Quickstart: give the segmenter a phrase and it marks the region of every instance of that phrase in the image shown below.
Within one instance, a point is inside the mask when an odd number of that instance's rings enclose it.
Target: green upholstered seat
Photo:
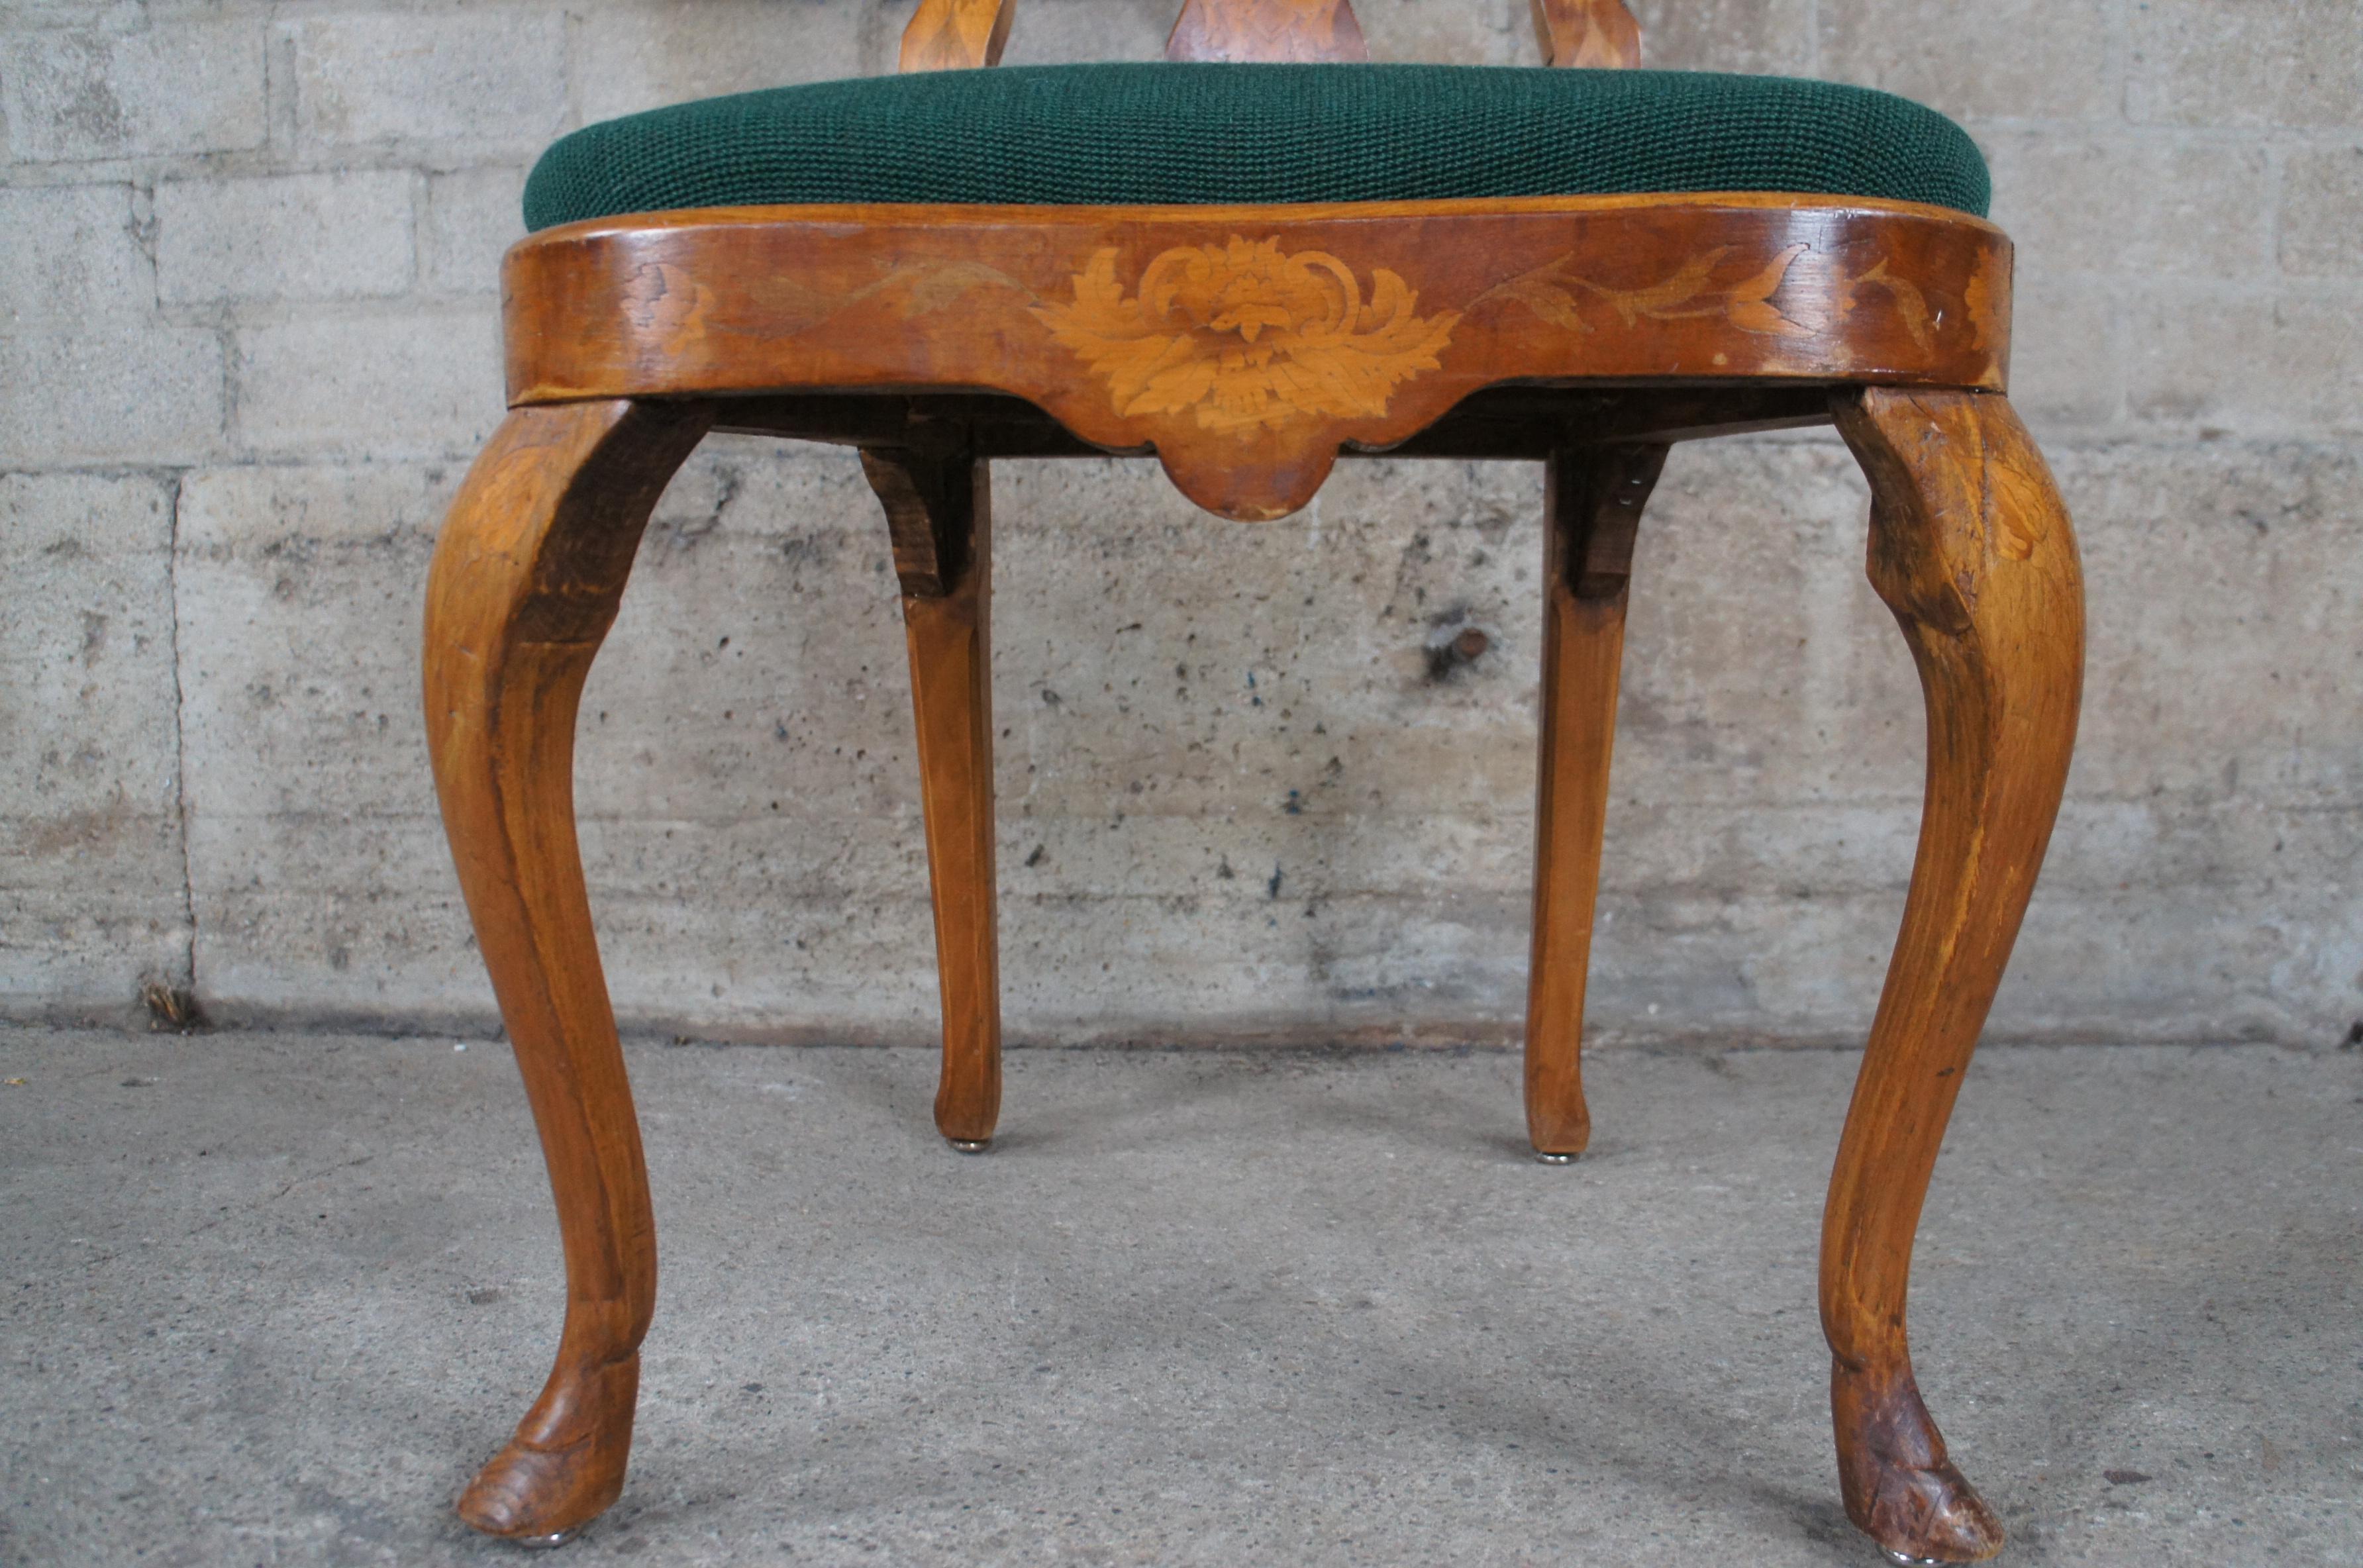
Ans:
[[[698,102],[591,126],[557,142],[534,169],[524,196],[528,228],[636,212],[720,205],[863,202],[1029,204],[1270,203],[1703,191],[1779,191],[1911,200],[1983,215],[1990,196],[1987,169],[1968,134],[1936,112],[1877,91],[1803,80],[1692,72],[1426,66],[1128,63],[946,72],[793,86]]]

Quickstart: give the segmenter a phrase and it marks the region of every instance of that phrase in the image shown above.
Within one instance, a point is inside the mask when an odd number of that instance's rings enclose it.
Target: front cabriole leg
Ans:
[[[2003,971],[2049,838],[2069,765],[2080,704],[2083,652],[2082,581],[2071,527],[2047,466],[2002,395],[1870,388],[1837,398],[1836,419],[1873,490],[1869,575],[1899,620],[1921,673],[1928,716],[1928,769],[1923,827],[1903,924],[1842,1137],[1825,1211],[1821,1275],[1823,1325],[1834,1355],[1832,1397],[1842,1489],[1849,1518],[1897,1560],[1969,1563],[1994,1556],[2004,1541],[1998,1519],[1953,1464],[1914,1385],[1904,1323],[1909,1264],[1919,1213],[1951,1108]]]
[[[541,1396],[457,1505],[466,1523],[498,1537],[549,1538],[571,1530],[609,1507],[622,1489],[635,1408],[640,1344],[654,1306],[656,1256],[646,1170],[626,1070],[595,944],[575,831],[571,772],[576,711],[584,679],[613,619],[643,528],[663,487],[712,421],[706,406],[613,401],[515,410],[472,467],[440,536],[429,576],[425,645],[427,735],[443,815],[463,892],[535,1116],[560,1216],[568,1302],[557,1359]]]

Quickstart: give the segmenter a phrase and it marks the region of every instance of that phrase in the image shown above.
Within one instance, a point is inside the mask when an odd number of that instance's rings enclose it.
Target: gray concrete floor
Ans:
[[[1523,1160],[1512,1055],[1015,1053],[1000,1147],[981,1161],[950,1154],[928,1127],[932,1061],[920,1052],[652,1046],[635,1050],[665,1264],[625,1499],[555,1562],[1166,1564],[1871,1563],[1836,1507],[1813,1290],[1820,1198],[1855,1059],[1832,1053],[1599,1054],[1593,1065],[1596,1151],[1571,1169]],[[513,1562],[517,1550],[471,1538],[447,1506],[538,1386],[560,1299],[549,1206],[513,1066],[497,1043],[219,1034],[183,1039],[0,1032],[0,1562],[13,1564]],[[2363,1186],[2363,1056],[2121,1047],[1988,1051],[1975,1066],[1922,1232],[1914,1312],[1921,1379],[1961,1462],[2008,1521],[2016,1563],[2363,1563],[2363,1340],[2356,1313]]]

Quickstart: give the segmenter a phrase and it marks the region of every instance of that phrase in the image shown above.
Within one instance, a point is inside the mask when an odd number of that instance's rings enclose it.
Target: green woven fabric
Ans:
[[[1874,90],[1792,79],[1685,72],[1432,66],[1158,64],[1000,68],[831,82],[706,100],[592,126],[558,141],[533,170],[523,201],[528,228],[632,212],[716,205],[852,202],[1103,204],[1359,201],[1681,191],[1785,191],[1920,201],[1983,215],[1991,191],[1984,163],[1968,134],[1935,111]]]

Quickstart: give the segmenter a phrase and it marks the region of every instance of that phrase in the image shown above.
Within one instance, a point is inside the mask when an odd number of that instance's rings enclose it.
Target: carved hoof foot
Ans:
[[[1973,1487],[1950,1463],[1941,1436],[1925,1408],[1907,1363],[1893,1372],[1854,1372],[1834,1365],[1832,1389],[1842,1492],[1848,1518],[1880,1547],[1892,1562],[1913,1564],[1961,1564],[1983,1562],[2000,1553],[2006,1538],[1999,1521]]]
[[[971,1139],[948,1138],[947,1142],[953,1150],[963,1154],[982,1154],[989,1152],[992,1143],[990,1139]]]
[[[558,1451],[531,1448],[515,1440],[488,1463],[460,1497],[456,1509],[463,1522],[483,1532],[533,1546],[561,1545],[579,1526],[606,1509],[621,1493],[624,1471],[622,1463],[597,1463],[596,1440],[588,1440]]]
[[[557,1546],[613,1504],[621,1493],[626,1474],[637,1394],[638,1357],[634,1356],[566,1386],[554,1378],[509,1443],[483,1467],[457,1502],[456,1510],[462,1521],[481,1532],[534,1546]]]

